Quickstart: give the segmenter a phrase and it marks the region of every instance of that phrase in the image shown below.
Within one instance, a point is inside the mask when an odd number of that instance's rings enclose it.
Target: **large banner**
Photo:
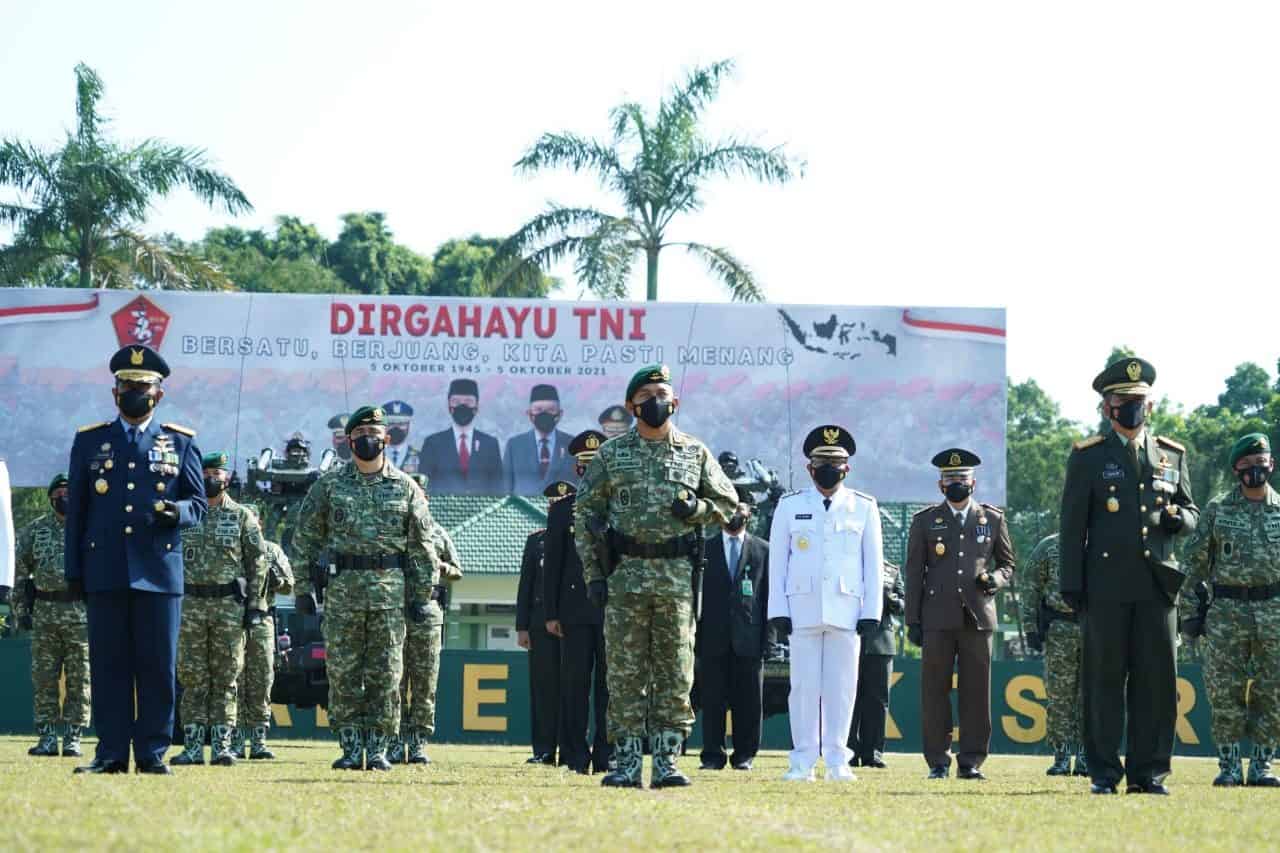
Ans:
[[[285,439],[297,431],[312,442],[313,454],[341,440],[330,425],[362,404],[384,404],[392,421],[396,464],[430,474],[436,492],[536,494],[548,481],[573,476],[567,441],[621,403],[629,376],[646,362],[668,362],[681,403],[676,423],[713,449],[759,459],[792,488],[808,484],[800,449],[807,431],[822,423],[842,423],[858,441],[850,483],[885,502],[938,500],[932,455],[948,446],[967,447],[983,458],[978,491],[984,501],[1005,502],[1005,314],[1003,309],[604,302],[69,290],[0,288],[0,394],[7,414],[0,422],[0,455],[7,458],[15,486],[43,485],[64,467],[75,427],[115,418],[107,360],[119,346],[145,344],[159,350],[173,369],[158,417],[196,429],[201,450],[231,450],[240,462],[269,446],[281,455]]]

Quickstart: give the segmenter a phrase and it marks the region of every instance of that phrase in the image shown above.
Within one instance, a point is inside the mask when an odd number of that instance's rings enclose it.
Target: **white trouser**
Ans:
[[[820,754],[828,768],[847,764],[853,753],[847,746],[856,694],[859,656],[859,638],[855,631],[823,625],[797,629],[790,635],[790,680],[789,713],[793,747],[790,756],[791,768],[809,769],[815,765]]]

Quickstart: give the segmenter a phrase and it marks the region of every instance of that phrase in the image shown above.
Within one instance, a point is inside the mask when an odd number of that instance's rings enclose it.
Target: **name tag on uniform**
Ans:
[[[1123,469],[1117,462],[1109,461],[1105,463],[1102,473],[1103,480],[1124,479],[1125,473]]]
[[[812,520],[814,516],[810,513],[804,513],[802,514],[796,514],[794,517],[795,520]]]
[[[741,593],[743,597],[751,597],[753,594],[753,585],[751,579],[748,577],[744,577],[741,582]],[[747,567],[743,567],[745,572]]]

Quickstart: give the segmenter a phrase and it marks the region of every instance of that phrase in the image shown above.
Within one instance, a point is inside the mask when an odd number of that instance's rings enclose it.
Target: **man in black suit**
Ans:
[[[553,503],[549,509],[545,547],[545,592],[546,630],[561,640],[561,716],[562,726],[561,763],[583,774],[607,771],[610,752],[607,736],[606,714],[608,701],[603,625],[604,611],[588,599],[581,561],[575,546],[573,523],[576,495],[571,493]],[[567,443],[579,476],[605,439],[603,433],[588,429]],[[594,712],[593,747],[588,747],[589,704]]]
[[[735,770],[750,770],[761,741],[763,676],[762,667],[767,624],[766,609],[768,598],[768,543],[745,532],[751,512],[751,495],[739,489],[739,505],[720,533],[707,540],[701,617],[697,625],[695,644],[699,678],[699,696],[702,704],[703,738],[700,769],[721,770],[727,761],[724,747],[727,709],[732,711],[734,748],[730,761]]]
[[[900,567],[886,561],[883,565],[883,614],[877,630],[862,637],[859,670],[854,709],[848,745],[854,754],[849,765],[883,769],[887,766],[883,759],[886,723],[894,658],[896,651],[896,624],[894,617],[904,614],[905,600],[905,585]]]
[[[419,456],[418,471],[428,476],[434,493],[441,494],[502,494],[504,489],[501,455],[497,438],[473,428],[473,422],[479,407],[478,385],[474,380],[462,378],[451,381],[448,392],[448,409],[454,424],[451,428],[429,435],[424,442]]]
[[[539,529],[528,536],[522,557],[516,607],[516,625],[519,646],[529,652],[531,738],[533,755],[526,763],[554,765],[557,751],[560,696],[560,639],[546,631],[544,561],[546,529]],[[573,492],[573,485],[562,482],[548,488],[548,495],[553,501]]]

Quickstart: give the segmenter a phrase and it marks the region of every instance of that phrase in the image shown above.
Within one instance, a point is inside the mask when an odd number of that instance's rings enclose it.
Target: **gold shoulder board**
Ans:
[[[194,437],[196,434],[195,430],[184,426],[170,423],[164,423],[160,426],[167,430],[183,434],[189,437]]]
[[[1161,436],[1157,436],[1156,441],[1162,445],[1173,449],[1179,452],[1185,453],[1185,446],[1171,439]]]
[[[1078,451],[1090,448],[1099,444],[1105,440],[1103,436],[1099,435],[1094,435],[1092,437],[1074,442],[1073,445],[1074,449]]]
[[[82,433],[95,430],[104,427],[109,426],[111,422],[100,422],[79,427],[77,431],[78,433]]]

